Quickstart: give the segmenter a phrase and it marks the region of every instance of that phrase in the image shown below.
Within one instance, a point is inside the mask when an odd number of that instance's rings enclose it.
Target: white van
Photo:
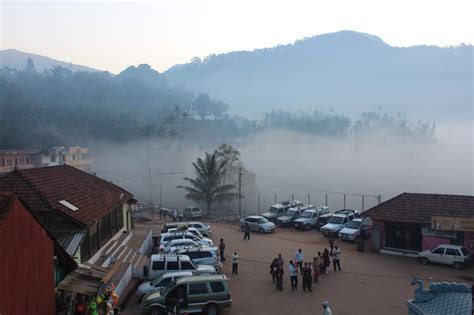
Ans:
[[[191,260],[189,256],[183,255],[169,255],[158,254],[150,256],[150,262],[148,275],[148,279],[153,280],[167,272],[186,271],[192,271],[198,274],[216,274],[216,270],[213,266],[207,265],[195,265]]]

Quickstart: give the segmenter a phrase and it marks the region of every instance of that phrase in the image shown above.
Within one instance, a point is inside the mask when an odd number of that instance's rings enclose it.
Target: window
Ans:
[[[213,292],[224,292],[225,290],[225,288],[222,282],[218,281],[220,282],[211,282],[210,285]]]
[[[434,254],[443,254],[444,252],[444,248],[440,247],[441,248],[437,248],[431,252]]]
[[[152,265],[152,270],[163,270],[165,269],[165,265],[164,261],[154,261]]]
[[[446,250],[446,255],[459,256],[459,254],[457,250],[456,249],[448,248]]]
[[[206,283],[192,283],[190,284],[189,285],[189,295],[207,294],[208,292],[207,286]]]
[[[168,285],[172,280],[171,276],[170,278],[165,278],[156,285],[154,286],[157,287],[162,287]]]
[[[187,255],[192,259],[196,259],[212,257],[212,254],[210,252],[204,251],[201,251],[197,252],[188,252],[184,254]]]
[[[5,159],[1,158],[3,159],[0,159],[0,166],[5,166]]]
[[[313,219],[314,218],[318,217],[318,213],[314,213],[313,215]]]
[[[53,154],[50,158],[51,162],[56,162],[56,156],[54,155]]]
[[[176,261],[173,262],[169,261],[167,263],[167,270],[179,270],[179,263]]]
[[[469,253],[467,249],[463,247],[461,248],[461,252],[462,252],[464,256],[468,256]]]
[[[18,165],[18,158],[15,158],[14,160],[14,164],[17,165]]]
[[[193,265],[188,261],[182,261],[181,264],[181,270],[193,270],[195,269]]]
[[[168,236],[164,238],[163,241],[164,242],[168,242],[172,240],[172,236]]]

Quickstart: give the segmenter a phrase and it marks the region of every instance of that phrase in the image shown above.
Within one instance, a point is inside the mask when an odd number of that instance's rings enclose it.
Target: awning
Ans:
[[[57,289],[79,293],[89,296],[93,296],[97,295],[100,287],[103,283],[102,281],[105,276],[110,270],[94,266],[86,265],[80,265],[77,269],[73,271],[62,280],[59,284]]]
[[[63,249],[72,257],[74,257],[86,234],[86,230],[84,230],[77,232],[73,233],[61,232],[53,233],[54,236]]]

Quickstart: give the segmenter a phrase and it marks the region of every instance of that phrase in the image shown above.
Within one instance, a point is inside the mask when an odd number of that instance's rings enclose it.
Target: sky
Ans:
[[[160,71],[164,71],[173,65],[188,62],[195,56],[204,57],[213,53],[217,54],[238,50],[250,50],[292,43],[305,37],[343,30],[353,30],[372,34],[380,37],[391,46],[410,46],[423,44],[443,46],[464,43],[474,43],[474,26],[472,16],[474,0],[395,0],[335,0],[317,1],[287,0],[283,1],[243,0],[196,0],[116,1],[70,1],[53,2],[38,0],[33,2],[0,0],[0,50],[11,48],[117,73],[129,66],[145,63]]]

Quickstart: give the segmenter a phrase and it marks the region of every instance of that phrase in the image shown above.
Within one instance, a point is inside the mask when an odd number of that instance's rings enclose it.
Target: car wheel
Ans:
[[[421,259],[420,257],[420,263],[424,265],[426,265],[430,262],[429,261],[426,257],[422,257]]]
[[[208,304],[205,309],[204,314],[209,315],[215,315],[219,314],[219,306],[215,304]]]
[[[307,232],[308,231],[311,229],[311,225],[309,224],[308,224],[304,226],[304,228]]]
[[[459,270],[463,268],[463,264],[459,262],[455,262],[453,265],[453,267],[457,270]]]
[[[263,234],[264,232],[263,228],[260,228],[259,231],[260,234]]]
[[[155,307],[151,307],[148,312],[149,315],[165,315],[165,313],[163,309],[162,308],[158,306],[153,306]]]

